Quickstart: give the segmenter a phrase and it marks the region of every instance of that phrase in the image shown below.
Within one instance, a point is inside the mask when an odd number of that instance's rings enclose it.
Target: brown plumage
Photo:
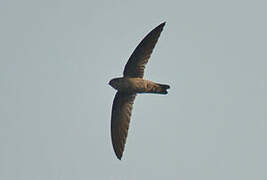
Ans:
[[[133,103],[137,93],[145,93],[168,94],[167,90],[171,87],[168,85],[156,83],[148,80],[143,79],[144,71],[146,65],[156,43],[165,24],[164,22],[151,31],[139,44],[134,51],[130,57],[125,67],[122,78],[116,78],[112,79],[109,83],[113,88],[117,90],[113,103],[112,109],[111,122],[111,135],[113,148],[118,159],[121,159],[126,141],[129,126]]]
[[[164,22],[152,30],[138,45],[130,57],[126,65],[123,73],[124,77],[138,77],[142,78],[144,74],[145,65],[146,65],[155,46],[162,31],[164,26],[165,26],[165,22]]]
[[[132,107],[136,94],[130,94],[117,92],[114,99],[113,104],[112,113],[111,134],[113,147],[116,155],[119,159],[121,159],[123,152],[128,130],[132,109]]]

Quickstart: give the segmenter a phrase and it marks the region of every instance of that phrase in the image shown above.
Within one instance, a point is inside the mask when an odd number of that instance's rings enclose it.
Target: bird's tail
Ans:
[[[170,86],[165,84],[163,84],[155,83],[155,84],[151,90],[150,93],[165,94],[169,93],[167,91],[168,88],[169,90]]]

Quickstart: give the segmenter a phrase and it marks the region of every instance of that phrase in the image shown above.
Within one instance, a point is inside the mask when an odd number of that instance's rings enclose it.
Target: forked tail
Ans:
[[[151,89],[150,93],[164,94],[168,94],[167,89],[171,88],[170,87],[170,86],[165,84],[161,84],[155,83],[155,86]]]

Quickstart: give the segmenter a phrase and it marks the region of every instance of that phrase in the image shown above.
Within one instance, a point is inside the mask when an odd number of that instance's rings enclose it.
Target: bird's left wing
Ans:
[[[114,99],[112,108],[111,123],[111,136],[112,140],[113,148],[118,159],[121,159],[124,149],[128,132],[133,103],[135,98],[136,94],[131,94],[127,93],[117,92]]]
[[[124,70],[123,75],[129,77],[138,77],[142,78],[144,74],[145,65],[146,65],[155,46],[162,31],[165,24],[165,23],[166,22],[162,23],[155,28],[148,34],[146,36],[138,45],[130,57],[126,65]]]

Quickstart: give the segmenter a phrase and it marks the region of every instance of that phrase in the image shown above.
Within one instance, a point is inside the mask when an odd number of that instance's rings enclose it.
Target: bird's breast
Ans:
[[[140,93],[145,92],[146,87],[147,85],[147,81],[141,78],[121,78],[119,83],[118,84],[118,90],[122,92],[133,93]]]

